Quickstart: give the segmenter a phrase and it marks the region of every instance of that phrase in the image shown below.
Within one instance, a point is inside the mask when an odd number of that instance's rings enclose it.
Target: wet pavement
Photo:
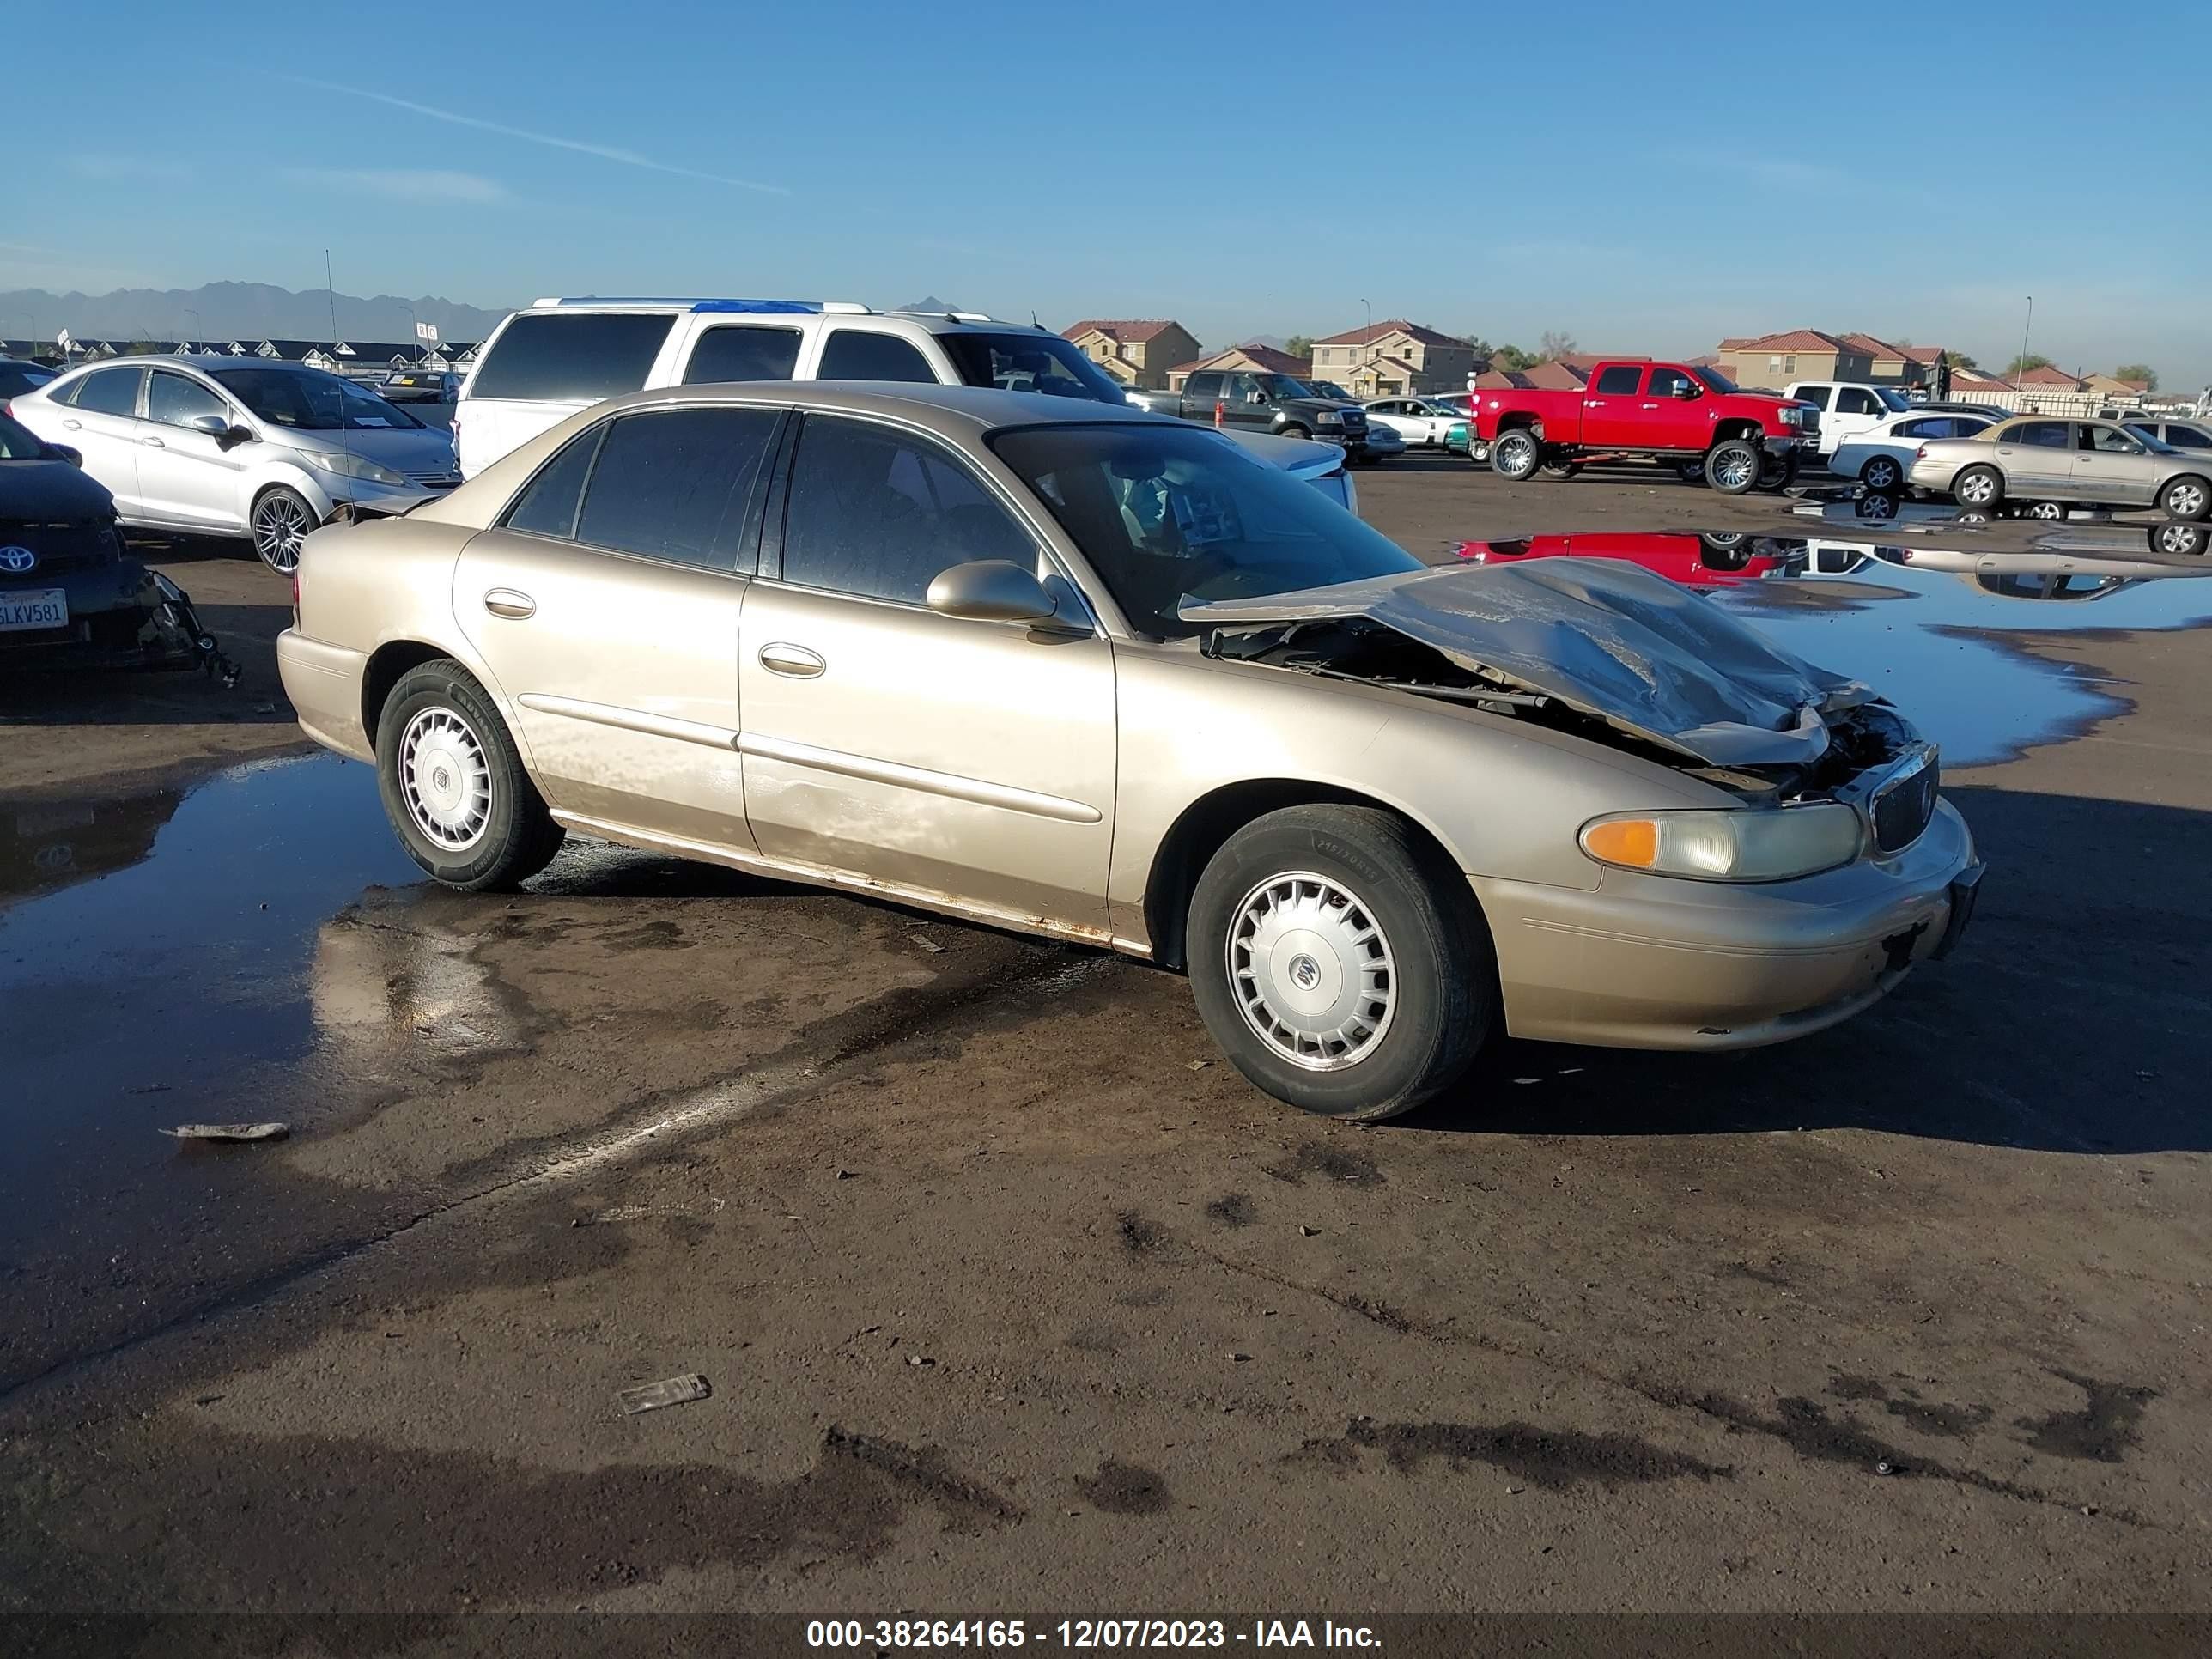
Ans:
[[[1455,1098],[1386,1131],[1316,1124],[1257,1097],[1214,1056],[1179,980],[1127,963],[661,858],[575,845],[523,896],[465,897],[429,888],[390,837],[368,769],[323,757],[258,763],[180,787],[0,805],[0,1509],[19,1518],[0,1593],[139,1606],[720,1607],[924,1606],[1019,1580],[1197,1595],[1327,1592],[1384,1606],[2182,1606],[2201,1598],[2202,1452],[2212,1441],[2201,1296],[2212,1272],[2203,970],[2212,767],[2198,713],[2212,687],[2212,582],[2127,526],[1926,526],[1826,540],[1785,514],[1770,534],[1654,532],[1643,554],[1818,663],[1868,679],[1932,734],[1992,867],[1983,912],[1959,956],[1839,1031],[1741,1056],[1647,1056],[1506,1045]],[[700,1369],[712,1399],[628,1425],[613,1389]],[[291,1122],[289,1142],[179,1146],[160,1126],[252,1118]]]

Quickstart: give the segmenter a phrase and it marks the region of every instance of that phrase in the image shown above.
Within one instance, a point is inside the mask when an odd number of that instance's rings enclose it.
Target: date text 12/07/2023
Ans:
[[[1017,1619],[900,1620],[817,1620],[807,1621],[807,1647],[829,1650],[1010,1650],[1029,1646],[1123,1650],[1222,1648],[1234,1644],[1261,1648],[1375,1649],[1382,1644],[1371,1626],[1299,1619],[1259,1619],[1235,1623],[1220,1620],[1079,1619],[1039,1622]]]

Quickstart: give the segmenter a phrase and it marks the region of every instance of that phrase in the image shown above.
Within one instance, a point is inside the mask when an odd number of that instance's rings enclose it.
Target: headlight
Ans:
[[[305,459],[319,468],[343,476],[382,485],[404,488],[411,482],[403,475],[366,459],[346,452],[302,452]]]
[[[1784,405],[1779,410],[1783,424],[1792,427],[1802,427],[1804,410],[1801,407],[1794,405]]]
[[[1584,854],[1601,863],[1657,874],[1705,880],[1748,882],[1773,881],[1811,874],[1850,862],[1860,852],[1863,831],[1857,814],[1846,805],[1832,803],[1774,809],[1668,811],[1601,817],[1584,825],[1578,839]]]
[[[1341,414],[1329,411],[1323,411],[1317,416],[1316,424],[1322,426],[1340,426],[1343,424],[1344,418]]]

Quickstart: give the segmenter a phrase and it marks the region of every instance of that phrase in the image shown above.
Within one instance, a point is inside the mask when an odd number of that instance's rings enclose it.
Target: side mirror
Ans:
[[[1698,390],[1694,381],[1682,381],[1674,384],[1672,394],[1675,399],[1686,401],[1694,399],[1698,394]]]
[[[216,413],[204,413],[190,416],[185,423],[188,428],[222,440],[227,439],[231,430],[231,423],[226,416]]]
[[[47,444],[45,447],[49,456],[81,468],[82,465],[82,458],[80,451],[72,447],[58,444]]]
[[[1059,606],[1031,569],[1007,560],[977,560],[955,565],[939,573],[931,582],[925,599],[929,608],[939,614],[974,620],[1038,623],[1051,621],[1056,615]]]

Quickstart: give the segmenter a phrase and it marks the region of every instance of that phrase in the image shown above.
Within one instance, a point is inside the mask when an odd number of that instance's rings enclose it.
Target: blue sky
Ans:
[[[82,1],[10,18],[9,210],[0,215],[0,288],[186,287],[223,277],[319,288],[327,246],[342,289],[505,305],[550,292],[768,294],[900,303],[928,292],[1009,317],[1177,316],[1210,345],[1258,333],[1327,333],[1394,314],[1523,345],[1557,328],[1590,349],[1704,350],[1724,334],[1806,325],[1956,344],[1993,363],[2017,350],[2026,295],[2035,295],[2033,347],[2071,368],[2150,361],[2170,388],[2212,382],[2208,107],[2201,87],[2212,23],[2203,0],[1704,9],[1597,0],[1552,9],[1375,4],[617,6],[492,1],[432,9]]]

